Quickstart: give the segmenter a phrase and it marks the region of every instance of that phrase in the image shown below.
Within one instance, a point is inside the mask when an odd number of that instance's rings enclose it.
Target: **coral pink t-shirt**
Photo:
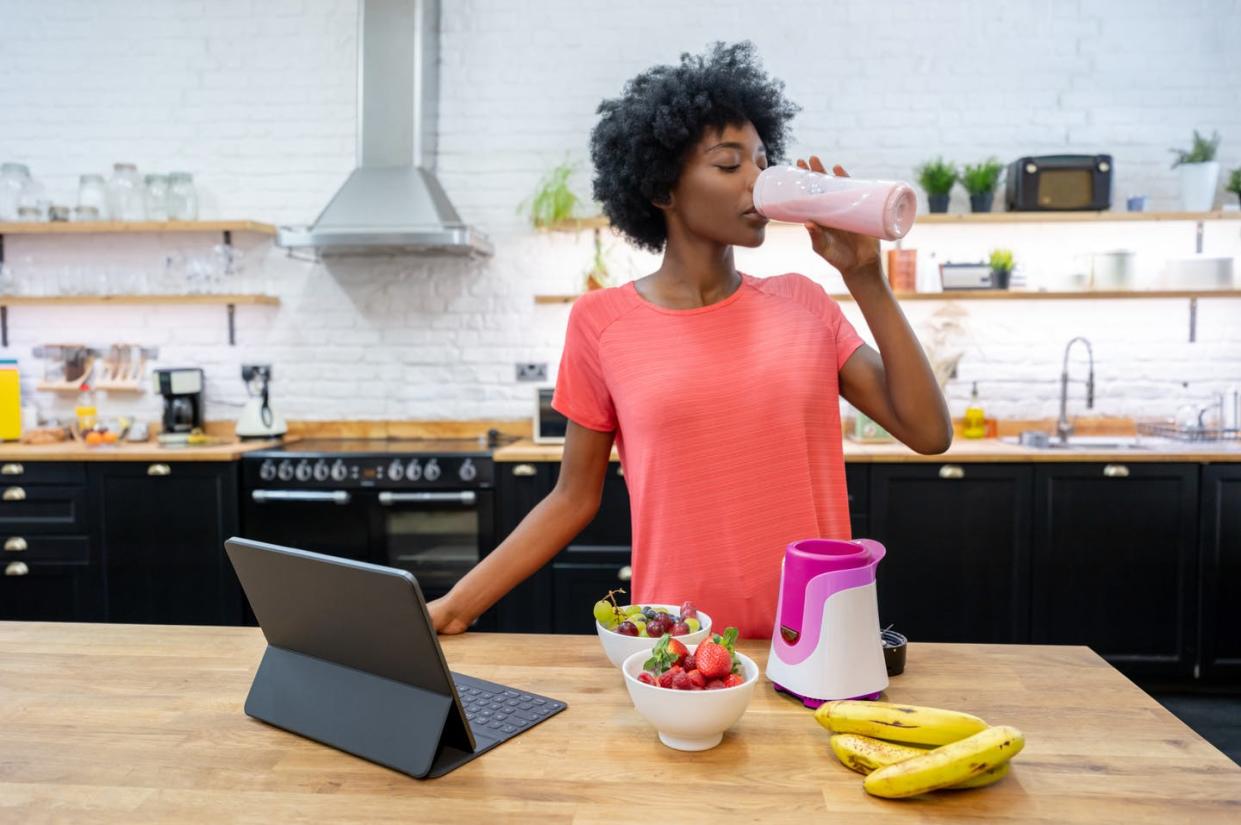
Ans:
[[[760,279],[743,274],[741,286],[726,298],[703,308],[668,310],[645,300],[631,283],[582,295],[571,311],[552,407],[583,427],[613,432],[632,503],[632,601],[678,603],[688,599],[712,616],[718,630],[735,624],[744,638],[770,638],[775,618],[782,558],[788,542],[810,538],[850,538],[838,396],[838,371],[863,342],[821,286],[798,273]]]

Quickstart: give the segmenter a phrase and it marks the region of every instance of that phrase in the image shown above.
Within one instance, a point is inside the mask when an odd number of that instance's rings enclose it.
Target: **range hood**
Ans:
[[[310,227],[279,227],[277,243],[286,248],[314,248],[322,255],[411,253],[457,255],[491,255],[492,247],[484,233],[463,223],[434,174],[437,144],[439,44],[439,0],[361,0],[359,7],[359,33],[357,166]]]

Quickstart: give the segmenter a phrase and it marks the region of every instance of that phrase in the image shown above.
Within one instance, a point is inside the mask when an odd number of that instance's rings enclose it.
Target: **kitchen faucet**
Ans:
[[[1068,370],[1068,361],[1071,350],[1074,344],[1080,341],[1086,346],[1089,362],[1089,372],[1086,381],[1086,409],[1092,409],[1094,398],[1094,369],[1092,348],[1088,339],[1079,336],[1071,339],[1066,346],[1064,356],[1061,378],[1061,387],[1059,411],[1059,417],[1056,429],[1062,444],[1066,443],[1073,429],[1066,414],[1068,386],[1070,380]]]

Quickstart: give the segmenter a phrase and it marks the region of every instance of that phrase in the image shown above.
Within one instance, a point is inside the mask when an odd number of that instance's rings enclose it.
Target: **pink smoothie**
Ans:
[[[887,240],[896,240],[904,237],[912,226],[916,215],[916,194],[909,184],[899,181],[867,180],[829,175],[789,166],[775,166],[764,170],[756,181],[753,194],[755,209],[771,220],[800,223],[812,221],[820,225]]]

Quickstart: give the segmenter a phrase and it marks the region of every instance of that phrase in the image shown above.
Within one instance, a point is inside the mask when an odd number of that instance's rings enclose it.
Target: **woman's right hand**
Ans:
[[[444,635],[455,635],[465,632],[470,627],[470,622],[457,614],[447,602],[447,597],[441,597],[428,603],[427,607],[434,627],[437,633]]]

